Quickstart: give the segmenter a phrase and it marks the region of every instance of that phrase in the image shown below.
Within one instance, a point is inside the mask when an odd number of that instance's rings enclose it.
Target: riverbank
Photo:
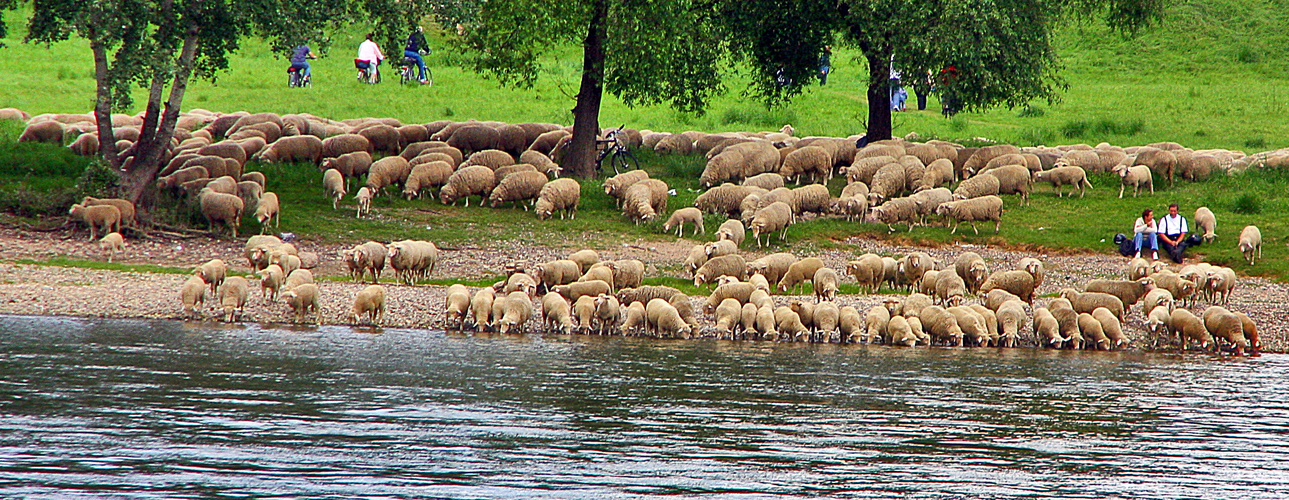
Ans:
[[[120,318],[184,319],[177,293],[188,275],[180,273],[214,257],[226,260],[235,274],[250,274],[240,242],[199,238],[184,240],[131,240],[124,256],[117,257],[116,263],[157,265],[167,272],[135,272],[49,265],[58,258],[106,260],[83,234],[66,231],[36,232],[0,228],[0,314]],[[980,253],[993,269],[1006,269],[1021,258],[1037,256],[1045,262],[1048,275],[1036,295],[1039,304],[1065,287],[1081,288],[1088,279],[1121,277],[1126,260],[1116,255],[1084,254],[1036,255],[1032,252],[980,246],[950,245],[939,247],[904,246],[881,240],[856,237],[843,241],[833,249],[809,252],[840,272],[848,261],[865,252],[899,256],[914,251],[926,251],[944,264],[965,250]],[[500,275],[508,264],[525,266],[559,258],[577,249],[498,242],[488,248],[446,248],[433,277],[476,281]],[[1258,325],[1266,353],[1289,351],[1289,285],[1258,278],[1241,277],[1228,309],[1248,313]],[[322,294],[321,324],[346,324],[353,296],[367,284],[349,282],[337,254],[350,246],[296,241],[300,251],[318,254],[319,264],[313,270]],[[446,287],[430,285],[410,286],[386,284],[388,299],[384,327],[443,328],[442,310]],[[651,241],[597,249],[603,259],[638,259],[646,263],[646,276],[684,277],[679,266],[693,241],[679,240],[668,242]],[[245,321],[288,324],[294,319],[286,303],[266,301],[254,281]],[[898,294],[838,295],[838,306],[853,305],[862,311]],[[1144,318],[1138,307],[1129,312],[1125,329],[1134,342],[1145,339]],[[778,306],[799,299],[813,301],[812,297],[775,295]],[[710,331],[712,317],[699,316],[702,332]],[[750,249],[744,250],[750,260],[760,254]],[[540,322],[535,318],[529,331],[536,332]],[[1208,304],[1201,303],[1194,311],[1201,312]],[[797,250],[798,257],[808,255],[806,250]],[[843,274],[843,282],[854,282]]]

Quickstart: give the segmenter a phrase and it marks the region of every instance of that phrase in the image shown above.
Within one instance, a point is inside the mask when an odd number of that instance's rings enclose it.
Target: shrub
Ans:
[[[1238,197],[1234,202],[1232,208],[1232,212],[1242,214],[1249,215],[1258,214],[1262,211],[1260,198],[1246,193]]]

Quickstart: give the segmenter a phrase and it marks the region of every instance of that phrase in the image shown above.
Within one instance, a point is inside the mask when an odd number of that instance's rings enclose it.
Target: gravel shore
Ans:
[[[84,234],[61,231],[42,233],[3,229],[0,237],[0,314],[79,316],[83,317],[183,319],[178,292],[187,275],[108,271],[13,263],[20,259],[42,260],[62,256],[80,259],[106,260]],[[471,279],[501,274],[508,264],[527,265],[563,257],[576,248],[559,248],[502,242],[490,248],[460,248],[445,250],[433,277]],[[241,243],[198,238],[189,240],[130,240],[126,252],[116,262],[189,268],[216,257],[229,263],[234,273],[245,274],[251,271],[242,255]],[[1248,313],[1259,326],[1265,353],[1289,351],[1289,285],[1258,278],[1241,277],[1228,309]],[[1035,255],[1031,252],[981,246],[912,247],[869,238],[855,237],[839,242],[838,248],[812,253],[834,269],[844,270],[845,262],[864,252],[899,255],[923,250],[944,263],[963,251],[976,251],[988,261],[992,269],[1008,269],[1019,259]],[[1038,255],[1046,264],[1046,279],[1036,296],[1056,293],[1064,287],[1078,287],[1091,278],[1120,278],[1127,260],[1115,255],[1085,253]],[[446,287],[387,285],[387,310],[383,327],[440,328]],[[639,259],[647,264],[646,276],[680,276],[680,265],[693,241],[680,240],[664,242],[653,241],[596,249],[604,259]],[[355,294],[367,284],[322,279],[317,283],[322,293],[322,324],[345,324]],[[260,294],[258,281],[254,281],[245,321],[286,324],[293,319],[285,302],[269,302]],[[298,249],[319,255],[316,277],[345,275],[337,254],[351,245],[322,245],[297,240]],[[839,295],[838,306],[853,305],[862,311],[891,296],[883,295]],[[1135,307],[1124,327],[1135,341],[1145,337],[1143,314]],[[777,304],[813,299],[812,297],[774,296]],[[744,249],[751,259],[762,254],[753,247]],[[699,316],[704,330],[711,326],[711,318]],[[799,257],[807,255],[805,250],[793,250]],[[1195,312],[1199,313],[1207,304],[1200,303]],[[529,325],[535,332],[539,319]]]

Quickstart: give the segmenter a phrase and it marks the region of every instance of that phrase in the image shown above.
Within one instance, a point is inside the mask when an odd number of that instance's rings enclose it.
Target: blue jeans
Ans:
[[[1143,234],[1149,234],[1148,241],[1150,250],[1157,251],[1158,247],[1157,237],[1157,233],[1145,233],[1139,232],[1135,234],[1134,241],[1134,247],[1137,252],[1140,252],[1143,248]]]
[[[307,61],[302,63],[291,65],[294,67],[300,68],[299,70],[303,76],[307,77],[311,76],[311,70],[310,65]]]
[[[419,71],[419,80],[426,80],[426,66],[423,58],[418,52],[405,50],[404,57],[407,58],[414,59],[418,65]]]

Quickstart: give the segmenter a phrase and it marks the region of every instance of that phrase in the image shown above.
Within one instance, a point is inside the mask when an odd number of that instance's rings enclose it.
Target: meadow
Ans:
[[[1273,2],[1210,1],[1175,5],[1161,27],[1129,40],[1095,25],[1069,24],[1056,37],[1069,89],[1056,101],[942,117],[934,97],[927,110],[895,114],[895,133],[967,141],[983,138],[1022,145],[1108,142],[1124,146],[1171,140],[1195,148],[1227,148],[1252,152],[1289,146],[1289,124],[1282,119],[1289,71],[1275,62],[1288,56],[1289,36],[1277,29],[1289,16]],[[824,219],[793,226],[783,247],[806,253],[812,248],[835,247],[847,236],[861,234],[926,244],[985,243],[1044,250],[1111,252],[1113,234],[1130,230],[1131,221],[1148,205],[1161,212],[1168,202],[1178,201],[1189,218],[1197,206],[1210,206],[1219,219],[1217,243],[1192,250],[1212,262],[1235,266],[1242,273],[1289,279],[1283,236],[1289,174],[1267,171],[1169,187],[1161,181],[1154,197],[1116,199],[1118,182],[1110,176],[1096,176],[1086,198],[1058,199],[1049,186],[1040,186],[1027,207],[1009,196],[1001,234],[982,224],[979,236],[964,226],[955,236],[941,226],[888,235],[884,225]],[[441,32],[431,38],[436,51],[428,60],[436,78],[433,87],[405,87],[389,82],[370,87],[354,81],[350,55],[364,26],[357,26],[337,36],[333,49],[314,64],[313,88],[287,89],[284,60],[268,53],[264,43],[248,39],[216,82],[199,81],[190,87],[183,108],[311,113],[337,119],[380,115],[418,123],[437,119],[570,122],[579,65],[574,48],[550,56],[543,76],[533,89],[503,88],[455,65],[451,47]],[[537,221],[532,213],[515,208],[450,207],[428,200],[378,199],[372,219],[356,220],[351,205],[333,211],[322,195],[317,170],[304,165],[251,165],[250,170],[264,170],[283,201],[282,229],[322,241],[353,241],[363,239],[426,238],[452,248],[501,242],[561,245],[591,239],[608,244],[675,238],[661,233],[661,223],[634,225],[624,219],[594,179],[585,183],[582,208],[576,220]],[[848,135],[862,132],[867,109],[861,84],[868,70],[856,52],[841,47],[834,54],[834,72],[826,86],[817,86],[787,105],[768,109],[740,94],[746,80],[733,67],[726,78],[730,91],[714,100],[705,115],[680,113],[665,107],[630,108],[606,95],[601,125],[672,131],[772,130],[790,122],[801,135]],[[27,11],[8,14],[10,33],[0,54],[0,107],[17,107],[33,113],[87,111],[93,99],[92,68],[85,43],[81,39],[45,46],[21,43]],[[14,143],[19,128],[0,123],[0,206],[8,219],[40,224],[32,215],[55,212],[82,193],[103,189],[102,173],[85,167],[91,163],[54,147]],[[667,157],[641,152],[646,169],[678,190],[669,209],[690,205],[699,192],[696,179],[704,164],[699,157]],[[1234,246],[1241,228],[1253,222],[1264,230],[1266,260],[1253,268],[1245,265]],[[173,220],[199,221],[190,209],[165,215]],[[708,216],[709,234],[697,240],[709,240],[720,219]],[[258,225],[248,217],[243,231],[258,231]]]

